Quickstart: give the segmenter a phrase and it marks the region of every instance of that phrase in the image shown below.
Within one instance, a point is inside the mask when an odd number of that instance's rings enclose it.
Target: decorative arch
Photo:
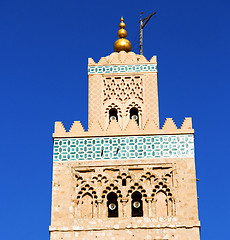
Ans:
[[[81,217],[84,218],[93,218],[93,198],[91,194],[87,193],[86,193],[82,196],[81,203]]]
[[[157,180],[155,184],[154,188],[152,191],[152,195],[150,195],[154,198],[156,205],[156,216],[159,217],[165,217],[173,215],[173,207],[174,205],[173,198],[170,187],[168,187],[167,179],[164,177],[162,178]]]
[[[172,194],[170,188],[168,186],[168,182],[167,184],[166,179],[162,178],[164,179],[157,179],[155,183],[155,185],[152,191],[152,195],[151,196],[153,197],[160,191],[164,192],[166,195],[168,199],[172,198]]]
[[[141,104],[139,104],[136,102],[131,102],[126,108],[126,113],[125,111],[126,116],[128,116],[130,112],[131,107],[132,108],[136,108],[137,109],[139,114],[140,114],[141,117],[142,115],[142,109],[140,105]]]
[[[109,111],[114,108],[115,109],[117,110],[118,118],[121,118],[122,116],[122,111],[120,107],[116,103],[112,102],[112,103],[108,105],[105,109],[105,116],[108,117],[109,115]]]
[[[133,184],[129,189],[126,196],[127,197],[131,196],[135,191],[137,191],[141,193],[143,197],[147,197],[146,191],[140,184],[136,182],[136,183]]]
[[[161,191],[158,191],[155,198],[156,198],[156,216],[159,217],[167,217],[168,215],[168,200],[166,195],[165,192]]]
[[[77,199],[81,199],[85,194],[88,194],[92,196],[92,198],[97,199],[98,197],[96,192],[94,188],[87,183],[85,184],[84,185],[80,187],[80,189],[77,194]]]
[[[156,174],[154,174],[149,171],[147,172],[146,173],[141,175],[140,181],[144,182],[145,181],[147,180],[148,181],[151,183],[155,181],[156,179]]]
[[[105,106],[105,129],[107,129],[107,126],[108,128],[110,121],[111,123],[110,116],[110,110],[112,109],[116,109],[117,113],[117,121],[121,127],[122,125],[122,110],[120,106],[118,105],[122,103],[118,103],[118,101],[112,101],[114,102],[110,102],[106,103],[108,104],[106,108]]]
[[[108,181],[108,176],[104,174],[102,175],[103,174],[100,174],[92,176],[91,181],[93,183],[97,182],[98,183],[102,184],[103,183],[107,183]]]
[[[113,192],[116,194],[117,194],[118,199],[119,198],[122,198],[122,193],[120,189],[119,183],[117,181],[116,185],[113,183],[108,184],[103,190],[102,192],[102,196],[101,197],[105,199],[105,197],[106,197],[108,193]]]
[[[119,179],[120,181],[122,186],[126,186],[129,181],[130,183],[132,178],[131,175],[126,173],[127,172],[123,172],[121,173],[117,176],[118,181]]]

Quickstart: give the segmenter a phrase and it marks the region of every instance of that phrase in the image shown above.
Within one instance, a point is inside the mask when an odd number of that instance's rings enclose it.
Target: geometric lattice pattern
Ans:
[[[103,137],[81,138],[63,138],[54,140],[54,146],[53,161],[70,161],[93,160],[127,159],[135,159],[158,158],[169,158],[190,157],[194,157],[194,136],[191,134],[186,134],[184,135],[166,135],[144,136],[111,137]]]
[[[96,74],[113,73],[121,73],[140,72],[157,72],[157,64],[138,64],[136,65],[119,65],[101,66],[88,66],[88,74]]]
[[[105,77],[103,81],[104,83],[104,87],[103,91],[104,95],[104,102],[113,98],[117,100],[124,101],[128,100],[131,98],[130,97],[138,99],[142,101],[143,101],[143,93],[142,80],[140,76],[129,76],[119,77],[115,76],[117,77]]]

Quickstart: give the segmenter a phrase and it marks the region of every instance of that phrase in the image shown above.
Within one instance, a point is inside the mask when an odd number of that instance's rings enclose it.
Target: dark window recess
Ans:
[[[134,107],[130,109],[130,119],[132,119],[136,120],[136,121],[139,126],[139,122],[138,109]]]
[[[113,108],[109,110],[109,120],[111,121],[112,120],[116,120],[117,121],[118,120],[117,109]]]
[[[132,196],[132,202],[131,200],[132,207],[131,205],[132,211],[132,217],[143,217],[143,208],[142,199],[141,201],[142,196],[140,192],[137,191],[133,193]]]
[[[126,186],[126,179],[122,179],[122,186]]]
[[[108,217],[118,217],[118,208],[117,195],[113,192],[112,192],[108,194],[107,197],[107,203],[108,213]]]

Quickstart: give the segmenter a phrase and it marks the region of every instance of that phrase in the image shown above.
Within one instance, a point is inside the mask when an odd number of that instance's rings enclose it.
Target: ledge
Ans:
[[[76,224],[68,227],[51,225],[49,228],[50,233],[51,232],[60,231],[64,232],[71,231],[93,231],[114,230],[136,229],[172,229],[183,228],[187,229],[192,228],[200,228],[200,221],[188,221],[180,222],[178,223],[169,221],[161,222],[159,221],[155,218],[143,218],[141,223],[137,221],[130,221],[130,219],[126,219],[118,218],[114,220],[116,221],[110,221],[103,219],[89,219],[86,224],[86,222],[84,219],[80,220],[78,220]],[[82,226],[85,225],[84,227]]]

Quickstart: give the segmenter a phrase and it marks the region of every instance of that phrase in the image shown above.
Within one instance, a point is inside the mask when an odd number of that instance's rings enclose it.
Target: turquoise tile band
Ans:
[[[147,136],[139,136],[117,137],[106,137],[84,138],[76,138],[54,139],[54,146],[53,161],[73,161],[96,160],[125,159],[137,159],[160,158],[169,158],[192,157],[194,156],[194,137],[191,133],[186,135],[169,135]]]
[[[137,65],[121,65],[103,66],[89,66],[88,69],[88,74],[99,74],[112,73],[116,73],[141,72],[157,72],[157,64],[141,64]]]

